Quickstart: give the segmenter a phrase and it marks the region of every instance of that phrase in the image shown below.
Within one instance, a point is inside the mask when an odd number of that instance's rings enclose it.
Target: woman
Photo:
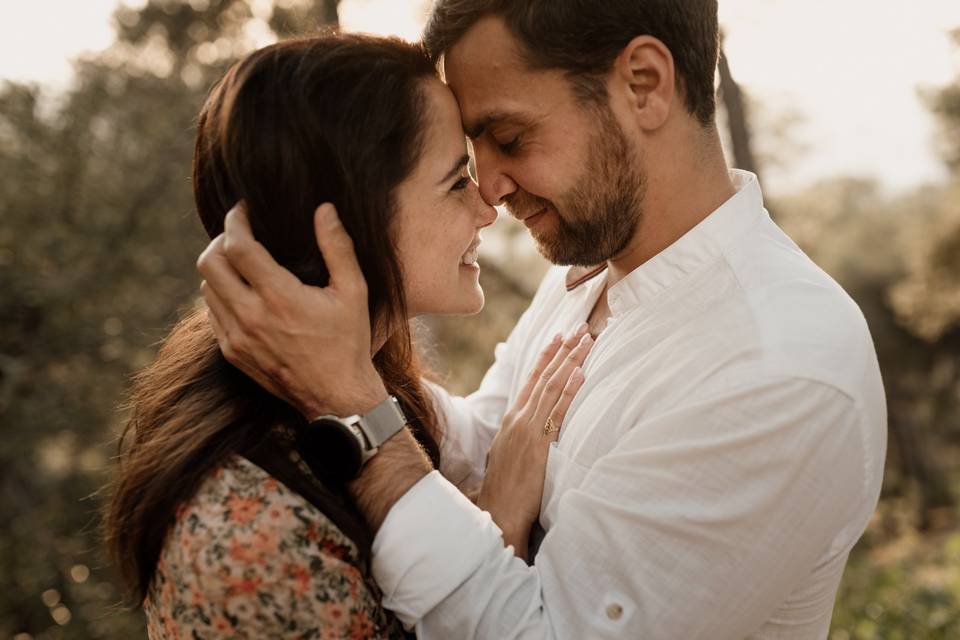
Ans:
[[[423,314],[463,314],[479,312],[484,302],[475,260],[480,230],[497,218],[466,173],[466,147],[456,103],[421,48],[394,40],[355,35],[332,35],[281,43],[255,52],[229,70],[211,94],[200,115],[193,171],[196,205],[206,231],[212,237],[222,233],[227,210],[244,200],[251,229],[273,257],[306,284],[327,285],[328,273],[314,240],[313,213],[319,202],[334,202],[352,241],[368,287],[374,363],[389,392],[398,398],[417,438],[437,466],[441,438],[412,345],[408,319]],[[166,339],[154,364],[137,377],[130,404],[131,413],[106,518],[107,544],[130,590],[146,609],[150,638],[205,637],[335,638],[404,637],[394,617],[379,606],[380,594],[366,572],[372,534],[342,487],[320,481],[300,460],[296,436],[306,421],[290,406],[270,394],[223,360],[205,310],[197,310],[180,322]]]

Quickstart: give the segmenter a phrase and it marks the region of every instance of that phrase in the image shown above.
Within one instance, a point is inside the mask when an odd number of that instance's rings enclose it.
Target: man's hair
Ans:
[[[718,0],[526,0],[438,0],[425,27],[424,43],[432,58],[437,60],[483,17],[494,16],[502,18],[508,29],[521,43],[523,60],[533,69],[560,69],[567,73],[579,98],[585,102],[607,101],[607,94],[603,79],[616,58],[633,38],[642,35],[652,36],[663,42],[673,56],[678,85],[688,110],[704,127],[712,124],[716,109],[714,80],[719,51]]]

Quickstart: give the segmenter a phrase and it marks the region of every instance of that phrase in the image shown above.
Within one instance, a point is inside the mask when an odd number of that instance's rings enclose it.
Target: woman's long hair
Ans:
[[[226,211],[244,200],[254,235],[279,262],[307,284],[325,286],[330,276],[314,240],[313,214],[319,203],[333,202],[351,238],[369,290],[369,314],[375,325],[395,330],[373,360],[390,393],[398,397],[422,445],[438,464],[439,452],[434,410],[423,388],[408,323],[400,267],[390,235],[397,186],[412,172],[422,152],[426,104],[423,84],[436,72],[422,48],[396,40],[357,35],[331,35],[287,41],[257,51],[232,67],[212,91],[199,116],[192,182],[199,216],[210,238],[223,231]],[[269,394],[223,358],[203,308],[187,315],[166,338],[153,365],[136,376],[129,401],[130,416],[120,440],[120,454],[104,519],[107,547],[132,595],[140,601],[147,596],[169,527],[175,520],[177,508],[193,496],[204,478],[229,455],[253,452],[276,439],[276,427],[295,429],[305,421],[292,407]],[[369,550],[371,532],[341,490],[308,489],[301,491],[359,545],[362,555]],[[296,474],[285,473],[287,482],[297,485]]]

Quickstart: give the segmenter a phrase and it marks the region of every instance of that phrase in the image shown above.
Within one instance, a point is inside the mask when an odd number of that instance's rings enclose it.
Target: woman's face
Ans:
[[[428,314],[471,314],[481,310],[484,302],[483,292],[479,284],[478,246],[480,242],[479,230],[493,223],[497,216],[496,210],[481,199],[478,188],[467,172],[467,148],[457,104],[450,90],[436,78],[425,81],[426,120],[421,159],[413,172],[397,189],[398,213],[395,219],[396,243],[403,276],[408,315],[412,317]]]

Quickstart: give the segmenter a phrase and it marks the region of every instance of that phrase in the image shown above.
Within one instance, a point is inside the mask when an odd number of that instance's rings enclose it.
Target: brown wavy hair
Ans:
[[[402,273],[390,235],[397,186],[413,172],[422,152],[426,104],[424,82],[437,74],[423,48],[394,39],[357,35],[327,34],[317,37],[287,41],[258,50],[233,66],[213,89],[200,113],[193,166],[193,185],[198,215],[211,239],[223,231],[226,211],[244,200],[254,234],[276,260],[309,285],[325,286],[330,276],[314,239],[313,212],[322,202],[334,203],[351,238],[369,289],[369,314],[376,325],[398,327],[373,359],[390,392],[398,397],[416,435],[436,465],[440,462],[435,413],[420,381],[422,373],[413,344],[403,294]],[[153,364],[135,377],[128,404],[130,414],[120,440],[120,451],[104,519],[107,548],[133,598],[140,603],[148,594],[167,531],[176,519],[176,509],[195,494],[204,478],[231,454],[247,455],[316,505],[356,542],[365,558],[373,535],[342,488],[328,486],[289,463],[289,435],[306,422],[291,406],[269,394],[224,359],[203,308],[183,318],[165,339]]]

